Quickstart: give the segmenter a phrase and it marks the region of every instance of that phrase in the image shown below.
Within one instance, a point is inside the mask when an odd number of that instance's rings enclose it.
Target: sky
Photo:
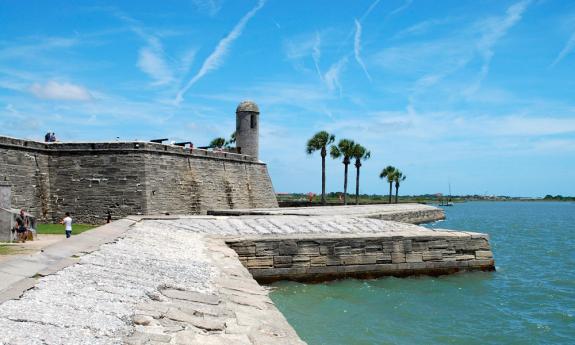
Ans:
[[[307,1],[300,0],[76,1],[32,1],[0,0],[0,135],[41,140],[47,131],[54,131],[60,141],[146,140],[157,138],[192,142],[199,147],[216,137],[228,137],[235,129],[235,109],[240,100],[254,100],[260,107],[260,159],[267,163],[276,192],[321,192],[321,160],[318,154],[306,155],[305,142],[320,129],[360,143],[371,151],[371,158],[362,164],[360,192],[385,195],[388,187],[378,174],[388,164],[401,169],[407,177],[399,194],[447,193],[450,185],[452,194],[508,195],[513,196],[575,195],[575,2],[555,0],[457,0],[427,1],[423,0]],[[343,166],[340,160],[327,159],[327,191],[343,191]],[[350,168],[350,191],[355,191],[355,170]]]

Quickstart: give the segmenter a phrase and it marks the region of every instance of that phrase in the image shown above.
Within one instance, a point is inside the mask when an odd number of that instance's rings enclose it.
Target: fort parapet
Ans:
[[[137,141],[130,142],[71,143],[45,143],[0,136],[0,182],[12,187],[12,207],[24,208],[42,220],[57,220],[66,212],[72,212],[77,222],[103,223],[109,210],[114,219],[128,215],[141,214],[145,215],[163,213],[200,214],[209,209],[223,209],[266,207],[277,207],[277,203],[266,165],[253,156]]]

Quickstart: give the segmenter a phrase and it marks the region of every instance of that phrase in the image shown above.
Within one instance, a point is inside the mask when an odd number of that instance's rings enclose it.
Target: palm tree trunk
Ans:
[[[358,205],[359,205],[359,186],[360,170],[360,166],[358,165],[356,165],[356,191],[355,204]]]
[[[392,192],[392,182],[389,182],[389,199],[388,203],[391,204]]]
[[[325,161],[326,153],[324,148],[322,148],[321,156],[322,158],[322,192],[321,201],[322,205],[326,206],[325,191],[326,180],[325,171]]]
[[[343,197],[344,205],[347,205],[346,194],[347,196],[347,186],[348,168],[348,164],[344,164],[345,168],[344,177],[344,195]]]
[[[398,201],[398,188],[399,188],[396,184],[395,193],[395,202],[397,205]]]

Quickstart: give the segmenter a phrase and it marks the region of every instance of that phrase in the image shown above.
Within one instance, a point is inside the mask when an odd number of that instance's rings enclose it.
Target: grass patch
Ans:
[[[14,249],[9,246],[0,244],[0,255],[7,255],[11,253],[12,253],[13,250]]]
[[[60,224],[37,224],[37,230],[36,228],[38,234],[58,234],[65,235],[65,230],[64,225]],[[83,224],[72,224],[72,234],[79,234],[86,231],[97,227],[97,225]]]

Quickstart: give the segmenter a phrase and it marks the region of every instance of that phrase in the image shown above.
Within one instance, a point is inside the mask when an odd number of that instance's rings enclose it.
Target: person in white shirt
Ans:
[[[70,238],[72,231],[72,219],[69,212],[66,212],[65,214],[66,216],[60,223],[65,225],[65,230],[66,238]]]

